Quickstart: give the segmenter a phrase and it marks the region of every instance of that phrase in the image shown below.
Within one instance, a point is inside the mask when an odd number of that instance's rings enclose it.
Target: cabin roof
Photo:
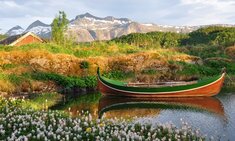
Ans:
[[[35,34],[31,32],[27,32],[25,33],[16,35],[8,37],[0,41],[0,44],[7,45],[9,45],[14,46],[14,45],[22,40],[28,36],[31,35],[36,38],[42,41],[43,43],[44,41],[44,40]]]

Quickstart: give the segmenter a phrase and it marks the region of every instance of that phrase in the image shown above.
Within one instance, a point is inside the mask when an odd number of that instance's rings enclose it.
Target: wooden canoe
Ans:
[[[99,68],[97,69],[98,81],[98,90],[105,95],[123,96],[132,97],[182,97],[209,96],[213,96],[219,93],[223,85],[224,80],[225,76],[225,71],[223,71],[221,75],[213,77],[209,79],[203,80],[201,80],[195,83],[186,85],[178,86],[180,85],[174,86],[153,87],[129,86],[128,87],[127,83],[122,82],[109,79],[102,76],[100,74]]]
[[[225,115],[223,106],[219,99],[218,99],[214,97],[187,97],[167,98],[135,98],[127,97],[125,98],[121,97],[109,96],[105,96],[100,99],[99,103],[98,112],[99,118],[101,118],[104,113],[117,110],[129,109],[131,113],[131,109],[133,108],[146,109],[153,108],[151,109],[156,109],[156,108],[161,110],[164,109],[175,109],[173,110],[182,109],[191,109],[194,111],[202,112],[204,111],[213,113],[219,116],[220,117],[225,118]]]

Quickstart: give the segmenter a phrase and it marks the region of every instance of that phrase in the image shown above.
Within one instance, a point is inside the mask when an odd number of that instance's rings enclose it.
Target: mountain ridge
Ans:
[[[8,30],[5,34],[8,36],[13,36],[18,34],[22,34],[24,31],[24,30],[21,26],[17,25]]]
[[[100,17],[95,16],[89,13],[77,15],[74,19],[70,20],[66,34],[71,37],[77,42],[88,42],[98,40],[108,40],[125,35],[132,33],[144,33],[156,31],[165,32],[188,33],[196,30],[202,27],[213,26],[213,25],[186,26],[179,26],[163,25],[152,23],[141,23],[131,20],[127,18],[117,18],[112,16]],[[15,26],[6,32],[6,35],[10,36],[27,32],[32,32],[44,38],[51,38],[51,24],[46,24],[40,21],[41,20],[36,20],[27,27],[25,31],[21,26]],[[233,26],[235,25],[223,24],[214,24],[214,26]]]

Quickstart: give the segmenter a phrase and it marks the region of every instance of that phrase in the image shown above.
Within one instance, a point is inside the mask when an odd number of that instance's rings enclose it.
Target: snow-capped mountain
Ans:
[[[127,28],[125,27],[132,22],[132,21],[126,18],[117,18],[110,16],[103,18],[97,17],[92,15],[88,13],[84,13],[86,14],[79,15],[74,18],[76,19],[71,20],[67,31],[68,35],[74,37],[77,42],[99,40],[108,40],[123,34],[115,33],[116,32],[115,29],[119,30],[123,28]]]
[[[32,32],[44,38],[50,38],[51,34],[51,26],[41,22],[41,21],[38,20],[34,22],[27,27],[27,29],[23,32]]]
[[[96,40],[109,40],[113,38],[120,37],[120,36],[132,33],[143,33],[155,31],[170,32],[184,33],[188,33],[196,30],[202,27],[212,26],[211,25],[195,26],[180,26],[160,25],[152,23],[139,23],[126,18],[117,18],[110,16],[105,17],[103,18],[94,16],[89,13],[85,13],[77,16],[69,22],[68,29],[66,33],[68,36],[73,38],[77,42],[88,42]],[[6,34],[10,36],[23,33],[24,32],[32,32],[44,38],[50,38],[51,34],[51,26],[42,22],[38,20],[29,25],[25,31],[19,26],[17,26],[9,30]],[[233,25],[216,25],[219,26],[235,26]]]
[[[5,33],[7,36],[11,36],[21,34],[24,32],[24,29],[18,25],[10,29]]]
[[[74,26],[78,28],[89,29],[93,30],[102,29],[109,29],[114,27],[115,26],[125,25],[126,24],[131,23],[131,20],[130,20],[126,18],[115,18],[111,16],[106,17],[104,18],[96,17],[88,13],[80,15],[79,15],[74,18],[76,19],[71,20],[69,26],[73,28]]]
[[[88,13],[84,13],[86,14],[79,15],[75,17],[76,18],[71,20],[67,31],[67,34],[72,37],[78,42],[87,42],[97,40],[109,40],[113,38],[128,34],[137,32],[140,33],[144,33],[154,31],[168,32],[166,31],[187,33],[195,30],[199,28],[199,26],[195,27],[183,26],[169,26],[165,25],[147,24],[142,24],[131,20],[126,18],[117,18],[110,16],[102,18],[94,16]]]

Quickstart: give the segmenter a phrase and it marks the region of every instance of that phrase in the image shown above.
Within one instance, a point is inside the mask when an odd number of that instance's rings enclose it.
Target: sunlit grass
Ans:
[[[27,108],[31,108],[37,110],[47,110],[52,106],[53,106],[61,101],[62,97],[62,95],[57,93],[43,93],[41,94],[33,95],[28,99],[24,99],[26,100],[22,103],[22,107]]]

